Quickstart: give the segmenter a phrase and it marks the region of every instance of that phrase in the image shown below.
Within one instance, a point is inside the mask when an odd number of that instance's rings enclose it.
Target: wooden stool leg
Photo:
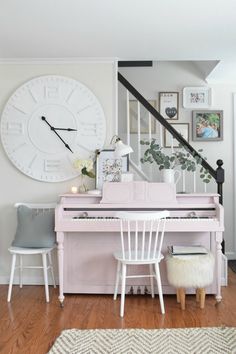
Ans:
[[[176,291],[177,303],[180,303],[180,297],[179,288],[177,288]]]
[[[204,288],[200,288],[199,290],[200,294],[200,308],[203,309],[205,304],[205,290]]]
[[[179,293],[181,308],[183,310],[185,310],[185,289],[183,288],[179,288]]]
[[[200,290],[198,287],[196,290],[196,302],[199,302],[200,300]]]

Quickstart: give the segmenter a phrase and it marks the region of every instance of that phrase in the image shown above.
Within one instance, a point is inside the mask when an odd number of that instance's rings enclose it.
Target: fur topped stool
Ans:
[[[181,309],[184,310],[185,308],[185,288],[196,288],[196,301],[200,303],[200,308],[204,309],[205,301],[205,288],[213,282],[214,268],[214,258],[213,254],[209,252],[210,253],[199,255],[169,255],[166,257],[167,271],[167,278],[170,285],[174,286],[177,290],[177,302],[181,304]]]

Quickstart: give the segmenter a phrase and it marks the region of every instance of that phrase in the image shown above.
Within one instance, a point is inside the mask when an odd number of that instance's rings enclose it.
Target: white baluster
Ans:
[[[130,91],[126,90],[126,94],[127,106],[127,145],[130,145],[130,105],[129,96],[129,92]]]
[[[153,118],[152,117],[150,111],[148,114],[148,131],[149,141],[151,141],[152,137],[152,119],[155,119]],[[152,179],[153,169],[153,164],[149,164],[149,178]]]
[[[163,147],[163,127],[159,122],[160,134],[160,147]]]
[[[186,192],[186,177],[185,170],[182,170],[182,191],[185,192]]]
[[[193,175],[193,191],[195,194],[196,190],[196,173],[194,170]]]
[[[141,151],[140,136],[140,103],[138,100],[137,105],[138,103],[137,108],[137,124],[138,138],[137,136],[138,140],[138,164],[139,168],[141,168],[141,164],[140,160],[141,156]]]
[[[153,118],[152,117],[150,111],[148,114],[148,127],[149,141],[151,141],[152,137],[152,119],[155,119]]]
[[[171,136],[171,153],[175,152],[174,151],[174,139],[172,135]]]

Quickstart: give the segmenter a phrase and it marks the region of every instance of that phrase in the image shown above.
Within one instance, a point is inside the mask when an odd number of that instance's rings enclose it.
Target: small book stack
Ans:
[[[205,247],[198,245],[193,245],[191,246],[170,246],[169,249],[170,254],[174,256],[181,255],[203,255],[208,253],[207,249]]]

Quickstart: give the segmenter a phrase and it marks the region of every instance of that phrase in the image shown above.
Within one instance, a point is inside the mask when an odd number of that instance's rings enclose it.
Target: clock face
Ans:
[[[23,173],[37,180],[52,182],[63,181],[76,177],[79,173],[73,166],[74,158],[89,158],[94,151],[103,147],[106,134],[106,121],[102,107],[95,95],[83,84],[70,78],[59,76],[43,76],[31,80],[19,87],[9,99],[3,111],[1,121],[1,135],[3,147],[13,164]]]

